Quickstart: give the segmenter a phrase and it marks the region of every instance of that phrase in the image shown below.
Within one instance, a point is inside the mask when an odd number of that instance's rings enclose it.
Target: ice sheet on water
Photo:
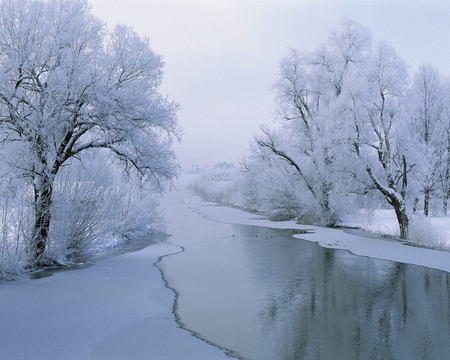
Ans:
[[[2,324],[0,328],[0,359],[6,359],[150,359],[227,359],[224,352],[194,337],[177,324],[172,313],[174,294],[170,289],[166,288],[159,270],[153,265],[161,256],[180,251],[180,247],[159,242],[142,250],[102,260],[94,266],[78,271],[69,271],[56,273],[52,276],[35,281],[27,279],[1,284],[0,289],[0,316]]]

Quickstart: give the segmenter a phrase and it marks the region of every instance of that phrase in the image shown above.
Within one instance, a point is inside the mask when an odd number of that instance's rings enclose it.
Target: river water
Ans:
[[[170,242],[182,246],[185,252],[164,257],[158,265],[162,271],[167,285],[176,292],[175,314],[180,324],[208,342],[227,350],[234,357],[247,360],[344,359],[450,359],[450,278],[448,273],[417,266],[356,256],[346,251],[323,248],[312,242],[294,238],[291,230],[278,230],[261,227],[227,224],[206,219],[190,209],[177,192],[165,198],[166,213],[172,220],[169,230],[171,234]]]

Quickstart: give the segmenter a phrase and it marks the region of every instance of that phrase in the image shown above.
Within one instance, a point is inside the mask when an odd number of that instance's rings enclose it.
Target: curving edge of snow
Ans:
[[[263,216],[247,212],[240,209],[224,206],[215,203],[203,201],[197,196],[193,196],[185,200],[189,207],[200,214],[209,219],[221,222],[235,224],[259,226],[273,228],[287,229],[310,230],[310,232],[303,234],[293,235],[297,238],[315,242],[322,247],[335,249],[346,250],[355,255],[368,257],[422,266],[439,270],[450,272],[450,252],[448,251],[430,249],[412,246],[400,241],[366,234],[361,231],[356,231],[341,229],[326,228],[299,224],[294,221],[287,221],[277,222],[271,221]]]

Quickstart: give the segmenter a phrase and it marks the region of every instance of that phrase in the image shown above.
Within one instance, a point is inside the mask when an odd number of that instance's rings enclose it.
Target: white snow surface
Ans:
[[[52,276],[36,280],[24,279],[17,281],[0,283],[0,359],[20,360],[37,359],[77,359],[99,359],[112,360],[116,359],[189,360],[214,360],[229,359],[223,351],[198,339],[179,327],[172,313],[174,293],[163,284],[160,272],[154,265],[160,256],[180,251],[179,247],[163,243],[157,243],[137,252],[129,253],[99,261],[94,266],[76,271],[57,272]]]

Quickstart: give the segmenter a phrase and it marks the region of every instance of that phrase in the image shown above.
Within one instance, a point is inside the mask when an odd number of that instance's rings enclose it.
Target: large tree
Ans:
[[[103,149],[114,155],[130,174],[134,174],[162,189],[176,174],[178,169],[171,146],[172,139],[181,135],[175,116],[177,105],[159,94],[163,64],[162,59],[150,49],[149,40],[141,37],[127,26],[116,26],[112,31],[91,14],[90,7],[86,0],[1,0],[0,5],[0,115],[1,153],[9,170],[29,180],[33,193],[35,220],[29,247],[30,262],[36,264],[41,261],[48,241],[51,218],[52,195],[55,178],[62,167],[72,158],[80,159],[89,151]]]
[[[406,130],[407,118],[404,107],[404,101],[408,84],[408,74],[404,63],[390,46],[383,44],[373,46],[370,32],[352,20],[344,19],[325,44],[314,52],[304,54],[294,51],[282,60],[279,80],[275,85],[278,118],[282,120],[283,141],[278,141],[273,132],[264,131],[264,136],[256,138],[257,144],[294,168],[298,178],[305,184],[304,191],[312,194],[326,218],[332,219],[331,224],[338,219],[330,201],[332,197],[354,194],[358,195],[377,192],[394,208],[398,220],[401,238],[407,238],[409,220],[406,207],[407,199],[408,175],[415,164],[410,158]]]
[[[341,191],[337,185],[337,168],[341,166],[342,142],[348,135],[342,132],[348,130],[338,122],[342,119],[334,113],[335,104],[340,102],[350,72],[361,67],[366,60],[372,43],[370,32],[352,20],[344,19],[338,29],[332,33],[327,42],[312,53],[303,53],[293,50],[281,60],[278,80],[275,84],[277,119],[281,124],[281,130],[284,134],[282,141],[277,140],[278,137],[273,130],[263,129],[264,137],[256,137],[256,142],[284,162],[292,166],[298,180],[304,184],[304,190],[315,199],[321,212],[315,216],[315,223],[333,225],[338,221],[332,198]]]

